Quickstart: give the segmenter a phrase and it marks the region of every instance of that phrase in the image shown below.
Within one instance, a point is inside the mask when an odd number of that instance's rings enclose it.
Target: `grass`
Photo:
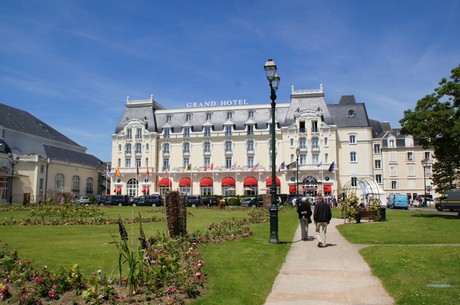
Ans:
[[[254,234],[246,239],[205,246],[199,249],[203,256],[207,278],[206,293],[192,304],[263,304],[283,263],[298,224],[297,214],[294,209],[289,209],[279,215],[279,244],[269,244],[269,223],[251,225]],[[3,226],[0,232],[0,241],[8,243],[10,247],[19,251],[20,256],[30,258],[38,268],[46,265],[51,270],[56,270],[60,267],[69,267],[76,263],[84,269],[87,276],[100,269],[107,274],[117,275],[117,253],[115,246],[111,244],[111,234],[118,236],[118,225],[114,225],[24,226]],[[225,219],[238,218],[248,218],[248,209],[221,210],[215,209],[190,209],[187,222],[188,232],[201,231],[205,230],[209,224]],[[105,210],[105,216],[113,218],[130,218],[140,211],[143,217],[155,215],[160,218],[163,208],[141,207],[110,207]],[[151,236],[161,232],[166,232],[165,222],[158,223],[144,223],[143,228],[146,236]],[[0,219],[14,217],[15,219],[28,218],[27,213],[14,211],[4,211],[0,209]],[[139,224],[125,225],[131,240],[137,242]]]
[[[375,244],[375,246],[363,248],[360,252],[376,276],[380,278],[385,288],[398,304],[410,305],[429,304],[460,304],[460,278],[458,272],[460,268],[460,219],[455,215],[441,214],[435,211],[411,211],[387,210],[387,221],[383,222],[355,224],[347,224],[338,226],[339,231],[349,242],[364,244]],[[431,284],[446,284],[451,287],[442,288],[432,287]]]

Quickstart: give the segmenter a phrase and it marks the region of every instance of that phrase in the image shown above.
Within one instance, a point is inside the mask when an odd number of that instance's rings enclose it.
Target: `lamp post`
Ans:
[[[296,152],[296,204],[298,204],[299,193],[298,189],[299,175],[299,163],[300,149],[301,148],[297,147]]]
[[[11,152],[11,154],[9,154],[9,162],[11,166],[11,178],[10,176],[11,183],[9,197],[9,204],[12,205],[13,189],[14,170],[14,168],[18,161],[16,160],[19,160],[19,157],[14,158],[14,156]]]
[[[275,63],[272,59],[268,59],[264,66],[267,78],[269,82],[270,89],[271,109],[271,114],[272,122],[270,127],[271,131],[271,164],[272,162],[271,172],[272,182],[270,191],[271,195],[270,218],[270,243],[279,243],[278,234],[278,209],[276,197],[276,158],[275,131],[275,125],[276,91],[278,87],[280,79],[277,72],[277,68]]]
[[[428,160],[426,158],[422,160],[421,161],[423,169],[424,188],[424,194],[423,205],[426,205],[426,200],[427,196],[426,189],[426,168],[428,164]]]

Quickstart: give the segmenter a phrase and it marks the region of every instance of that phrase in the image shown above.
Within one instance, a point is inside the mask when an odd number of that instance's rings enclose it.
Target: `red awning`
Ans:
[[[234,179],[230,177],[227,177],[222,180],[222,186],[233,186],[234,188],[235,184],[235,180]]]
[[[206,187],[213,186],[213,180],[210,178],[206,177],[201,180],[200,185],[202,187]]]
[[[290,194],[295,193],[297,192],[297,189],[295,185],[290,185],[289,188],[289,193],[292,193]]]
[[[253,177],[249,177],[244,180],[244,186],[257,186],[258,184],[257,179],[256,179]]]
[[[324,185],[323,188],[324,192],[331,193],[332,191],[332,185]]]
[[[162,178],[159,182],[159,184],[158,182],[159,187],[171,187],[172,185],[172,183],[170,179],[168,178]]]
[[[114,192],[117,193],[121,193],[122,189],[121,187],[115,187]]]
[[[179,187],[190,187],[191,185],[191,179],[187,177],[182,178],[179,182]]]
[[[272,185],[272,177],[269,177],[266,181],[266,185],[267,187]],[[276,178],[276,185],[279,186],[281,185],[280,180],[277,176]]]

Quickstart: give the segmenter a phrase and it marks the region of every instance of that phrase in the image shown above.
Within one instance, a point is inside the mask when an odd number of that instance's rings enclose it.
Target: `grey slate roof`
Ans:
[[[96,167],[101,166],[101,167],[105,166],[105,163],[96,157],[92,155],[78,152],[65,149],[49,145],[44,145],[45,152],[47,157],[51,160],[55,160],[62,161],[79,164],[83,165],[94,166]]]
[[[331,114],[332,119],[334,123],[338,128],[357,127],[370,127],[371,125],[368,117],[366,108],[364,103],[357,103],[353,95],[349,96],[343,96],[338,104],[329,104],[328,107]]]
[[[0,103],[0,124],[5,128],[47,139],[69,144],[72,145],[81,146],[75,142],[44,122],[27,112],[4,104]]]

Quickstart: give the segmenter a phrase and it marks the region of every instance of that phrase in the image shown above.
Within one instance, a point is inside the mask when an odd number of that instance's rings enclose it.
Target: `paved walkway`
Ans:
[[[340,235],[335,226],[344,222],[339,219],[333,219],[328,227],[327,240],[328,247],[318,249],[313,223],[309,227],[310,241],[300,241],[300,226],[296,231],[291,248],[273,286],[272,291],[267,298],[265,305],[306,305],[310,304],[319,305],[337,305],[341,304],[354,305],[387,305],[394,304],[394,300],[384,289],[379,279],[372,275],[370,269],[358,252],[363,246],[350,244]]]

